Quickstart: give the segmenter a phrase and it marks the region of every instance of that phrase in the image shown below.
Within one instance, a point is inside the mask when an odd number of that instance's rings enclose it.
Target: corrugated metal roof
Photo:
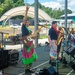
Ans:
[[[75,13],[71,13],[73,14],[67,14],[67,16],[75,16]],[[65,13],[64,15],[60,16],[61,17],[65,17]]]

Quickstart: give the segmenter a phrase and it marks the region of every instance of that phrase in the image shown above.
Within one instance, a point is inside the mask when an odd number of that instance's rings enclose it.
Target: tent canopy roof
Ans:
[[[20,7],[16,7],[11,9],[1,16],[3,17],[0,18],[0,22],[1,21],[11,18],[15,16],[22,15],[24,16],[25,14],[25,10],[26,6],[18,6]],[[38,18],[39,18],[50,21],[51,19],[51,17],[46,13],[42,10],[40,9],[38,9]],[[35,16],[34,12],[35,14],[34,7],[30,6],[30,8],[28,12],[28,16],[32,18],[34,18],[34,14]]]

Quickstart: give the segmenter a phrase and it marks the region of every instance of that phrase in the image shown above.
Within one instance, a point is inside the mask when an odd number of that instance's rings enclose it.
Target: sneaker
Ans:
[[[28,74],[29,73],[28,70],[25,70],[25,74]]]
[[[49,60],[49,64],[51,64],[51,60]]]
[[[56,64],[56,62],[54,61],[49,60],[49,64],[52,64],[50,65],[55,66]]]
[[[51,62],[52,67],[53,66],[56,66],[56,62]]]
[[[33,73],[35,72],[29,69],[28,69],[24,72],[29,73]]]
[[[60,60],[56,60],[56,62],[60,63]]]

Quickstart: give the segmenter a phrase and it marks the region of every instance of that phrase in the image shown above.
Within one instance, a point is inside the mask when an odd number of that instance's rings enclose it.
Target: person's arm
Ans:
[[[50,33],[50,29],[48,35],[48,40],[51,47],[51,42]]]
[[[22,42],[27,46],[31,46],[29,44],[28,38],[27,40],[27,36],[23,36],[22,38]]]
[[[23,24],[26,24],[27,16],[29,8],[30,7],[26,6],[25,16],[24,17]]]
[[[48,34],[48,40],[50,44],[51,42],[51,40],[49,35]]]
[[[50,36],[48,34],[48,40],[50,44]]]

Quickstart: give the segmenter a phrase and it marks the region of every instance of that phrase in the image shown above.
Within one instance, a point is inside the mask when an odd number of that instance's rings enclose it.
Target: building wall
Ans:
[[[75,28],[75,16],[67,16],[67,27],[74,28]],[[64,16],[60,18],[63,20],[65,20],[65,16]],[[72,21],[68,23],[68,20],[72,20]]]
[[[75,24],[75,16],[73,17],[72,18],[72,19]]]
[[[2,22],[0,22],[0,25],[2,25]]]
[[[75,16],[68,16],[67,19],[72,19],[75,24]],[[65,19],[65,17],[61,17],[61,19]]]

